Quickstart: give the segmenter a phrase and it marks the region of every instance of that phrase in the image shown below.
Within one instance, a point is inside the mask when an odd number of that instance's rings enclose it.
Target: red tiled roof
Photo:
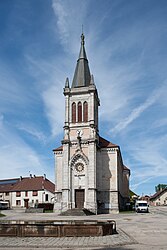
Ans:
[[[18,182],[19,180],[19,178],[14,178],[16,179],[6,179],[0,180],[0,192],[10,192],[13,188],[14,184]]]
[[[61,146],[55,149],[52,150],[54,151],[62,151],[63,150],[63,146]]]
[[[12,191],[22,191],[37,190],[41,190],[45,189],[53,193],[54,193],[55,189],[55,185],[50,181],[42,176],[37,176],[35,177],[25,177],[19,180],[13,187]]]
[[[33,191],[46,189],[46,190],[51,192],[54,193],[55,189],[55,185],[49,180],[48,179],[43,177],[44,176],[37,176],[35,177],[25,177],[21,178],[9,179],[0,180],[0,192],[4,192],[19,191]]]
[[[99,137],[99,144],[101,148],[107,148],[118,147],[118,145],[114,144],[111,142],[110,142],[107,140],[101,137]]]
[[[152,196],[151,195],[150,200],[151,200],[156,198],[162,194],[167,191],[167,188],[162,189],[164,190],[159,191]]]

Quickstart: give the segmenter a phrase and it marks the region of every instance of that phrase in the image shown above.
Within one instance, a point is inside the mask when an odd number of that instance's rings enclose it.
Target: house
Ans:
[[[30,175],[29,177],[23,177],[12,179],[10,179],[0,180],[0,200],[9,202],[9,207],[12,208],[34,207],[36,203],[52,203],[54,202],[53,198],[54,198],[55,185],[49,180],[47,179],[45,175],[43,176],[35,176]]]
[[[64,211],[75,208],[81,209],[85,208],[95,213],[110,213],[117,212],[120,210],[125,209],[126,205],[129,200],[129,182],[130,172],[129,168],[124,165],[120,148],[120,147],[99,135],[99,119],[98,110],[100,105],[100,101],[94,79],[90,72],[88,61],[85,49],[85,45],[84,34],[82,34],[80,51],[71,87],[67,77],[64,88],[65,104],[64,136],[61,146],[53,150],[55,157],[56,187],[55,194],[55,210],[59,210]]]
[[[150,198],[150,196],[148,195],[142,195],[144,196],[140,196],[139,199],[140,200],[146,201],[149,202]]]
[[[0,201],[4,201],[8,202],[9,206],[10,208],[11,206],[12,195],[11,191],[15,183],[16,184],[19,180],[19,178],[15,178],[13,179],[6,179],[0,180]]]
[[[153,205],[158,206],[163,205],[167,205],[167,188],[165,188],[157,192],[152,196],[150,198],[150,204]]]

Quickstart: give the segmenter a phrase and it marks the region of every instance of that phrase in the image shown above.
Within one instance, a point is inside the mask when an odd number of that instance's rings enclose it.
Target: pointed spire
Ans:
[[[85,43],[84,38],[85,38],[83,33],[82,32],[81,39],[81,47],[79,57],[79,59],[86,59],[87,61],[87,58],[84,45]]]
[[[78,87],[82,87],[89,86],[90,84],[90,79],[91,79],[89,67],[88,62],[84,45],[85,43],[84,39],[84,35],[82,32],[81,39],[81,46],[78,61],[77,59],[77,63],[73,80],[72,84],[72,88]]]
[[[90,85],[94,85],[95,83],[94,82],[94,78],[93,73],[91,76]]]
[[[65,88],[69,88],[69,78],[67,76],[65,84]]]

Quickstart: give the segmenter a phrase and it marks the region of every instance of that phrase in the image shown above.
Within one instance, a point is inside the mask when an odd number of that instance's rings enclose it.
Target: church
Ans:
[[[98,115],[100,103],[97,90],[93,76],[90,72],[89,65],[85,49],[85,42],[84,33],[81,36],[81,46],[72,83],[70,85],[68,77],[66,80],[64,89],[65,103],[64,137],[61,146],[53,150],[55,157],[56,185],[55,196],[55,211],[66,211],[70,209],[86,209],[96,214],[99,213],[116,213],[126,208],[126,205],[129,200],[129,184],[130,170],[124,165],[119,146],[107,140],[100,136],[99,132]]]

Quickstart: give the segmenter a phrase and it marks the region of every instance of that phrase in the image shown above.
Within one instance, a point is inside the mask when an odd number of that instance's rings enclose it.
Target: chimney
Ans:
[[[32,178],[32,174],[30,174],[30,180]]]
[[[46,178],[46,174],[44,174],[44,181]]]
[[[22,180],[22,176],[20,176],[20,182]]]

